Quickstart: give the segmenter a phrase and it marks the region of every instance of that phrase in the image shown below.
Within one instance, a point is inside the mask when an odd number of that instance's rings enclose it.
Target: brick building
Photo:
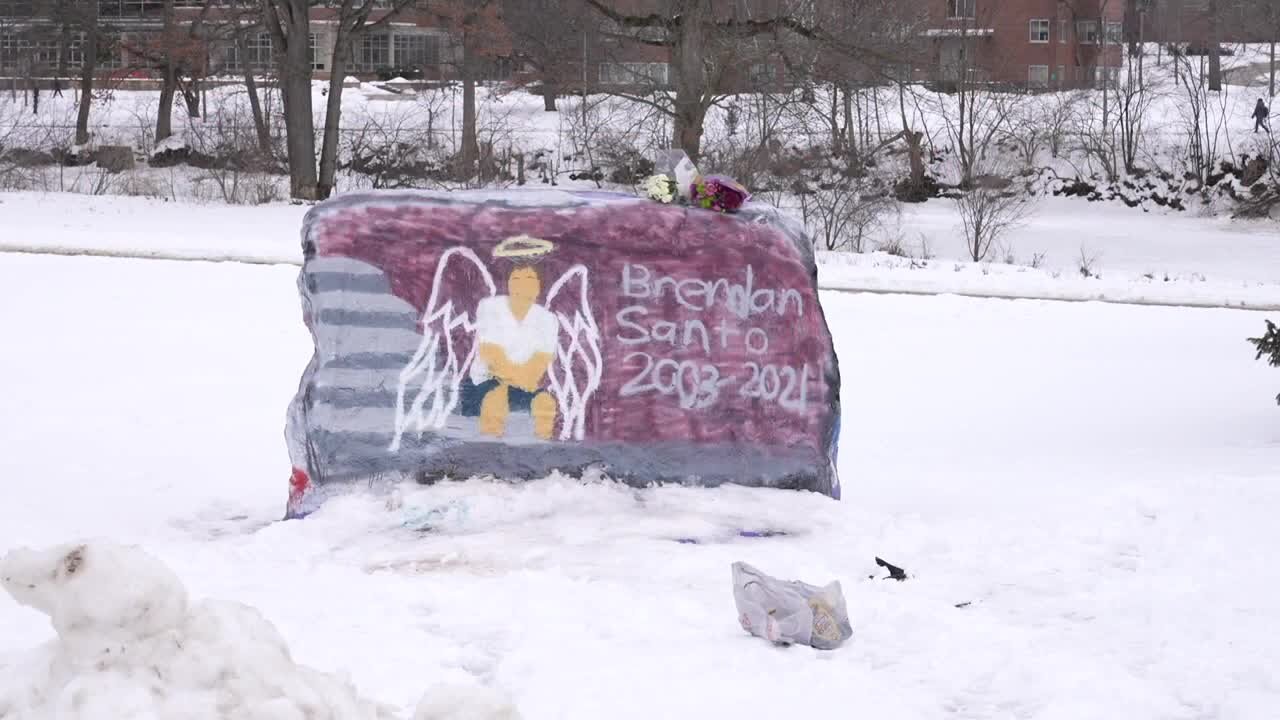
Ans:
[[[901,74],[909,64],[916,79],[955,80],[962,76],[993,84],[1053,88],[1087,86],[1121,66],[1124,10],[1134,0],[903,0],[918,27],[922,50],[913,61],[890,70]],[[434,80],[455,77],[460,53],[456,39],[428,13],[408,10],[351,43],[348,73],[367,79],[395,74]],[[672,76],[668,49],[617,38],[596,14],[566,30],[575,58],[557,69],[557,84],[565,89],[671,85]],[[53,10],[57,0],[0,0],[0,78],[51,78],[58,74],[75,75],[83,59],[83,32],[64,32]],[[257,0],[221,0],[203,14],[199,42],[205,76],[235,76],[247,69],[269,70],[273,52],[271,35],[253,28]],[[136,51],[163,28],[162,0],[82,0],[74,5],[95,9],[105,38],[99,50],[99,69],[105,74],[135,77],[155,75]],[[726,81],[744,90],[788,84],[788,74],[765,38],[742,41],[728,64],[737,68]],[[321,6],[311,9],[313,69],[317,78],[327,79],[333,46],[334,9]],[[718,16],[752,19],[781,13],[780,0],[709,0]],[[201,15],[202,0],[175,0],[178,24],[188,25]],[[513,62],[498,58],[487,63],[484,80],[504,80],[513,76]],[[658,0],[619,0],[619,5],[641,12]],[[847,71],[859,81],[873,81],[866,68],[850,67]],[[815,0],[814,9],[844,0]]]
[[[60,15],[54,0],[0,0],[0,77],[51,78],[60,74],[75,75],[83,62],[85,12],[95,12],[101,38],[97,64],[102,75],[141,78],[152,75],[141,51],[164,29],[163,4],[160,0],[102,0],[77,4],[75,14]],[[403,12],[351,44],[349,73],[367,77],[398,71],[433,78],[448,77],[458,52],[448,32],[438,26],[434,18],[424,12]],[[255,28],[257,1],[224,0],[203,11],[203,0],[174,0],[176,25],[185,28],[200,19],[200,30],[191,42],[196,53],[204,56],[201,65],[206,76],[237,75],[247,68],[266,71],[271,67],[273,48],[270,34]],[[336,9],[324,7],[311,8],[312,65],[317,78],[326,79],[333,49]],[[370,21],[377,21],[387,10],[375,10]],[[496,63],[493,74],[502,75],[504,69]]]
[[[932,72],[939,81],[957,81],[962,75],[973,81],[1036,88],[1073,88],[1094,85],[1106,76],[1114,77],[1123,63],[1123,0],[920,0],[928,3],[924,35],[929,41]]]

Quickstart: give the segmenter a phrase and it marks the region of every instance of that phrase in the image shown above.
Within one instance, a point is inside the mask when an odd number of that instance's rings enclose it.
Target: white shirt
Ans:
[[[478,348],[479,344],[490,343],[502,348],[510,362],[517,364],[525,363],[536,353],[555,354],[559,331],[557,319],[551,312],[539,304],[532,304],[522,321],[517,320],[511,309],[509,296],[501,295],[482,299],[477,306],[475,340]],[[470,368],[470,377],[473,383],[480,384],[492,377],[488,366],[477,353]]]

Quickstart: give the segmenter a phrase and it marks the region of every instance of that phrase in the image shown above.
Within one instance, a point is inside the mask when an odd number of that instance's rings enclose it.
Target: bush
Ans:
[[[1262,359],[1266,357],[1269,364],[1274,367],[1280,367],[1280,329],[1275,324],[1268,320],[1266,324],[1266,333],[1261,337],[1248,339],[1257,349],[1256,359]],[[1280,393],[1276,398],[1278,404],[1280,404]]]

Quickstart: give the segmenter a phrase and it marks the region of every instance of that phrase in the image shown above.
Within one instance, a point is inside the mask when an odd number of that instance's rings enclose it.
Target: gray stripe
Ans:
[[[306,281],[308,290],[313,293],[336,291],[372,293],[390,293],[390,284],[384,275],[357,275],[345,273],[321,272],[307,272]]]
[[[354,351],[366,351],[372,348],[379,348],[385,352],[404,353],[415,353],[422,341],[422,336],[414,330],[406,328],[369,328],[358,326],[342,326],[338,327],[322,324],[314,324],[317,350],[322,357],[342,356]]]
[[[399,370],[405,367],[412,359],[412,354],[400,353],[387,353],[355,352],[341,355],[324,364],[323,368],[348,369],[386,370]]]
[[[394,295],[383,293],[366,293],[331,291],[330,292],[310,294],[311,306],[316,309],[346,309],[410,314],[417,318],[421,313],[406,301]]]
[[[312,258],[307,265],[309,272],[330,272],[363,275],[382,275],[383,271],[367,262],[343,256],[325,256]]]
[[[416,315],[406,313],[351,310],[334,308],[321,310],[317,315],[320,323],[332,326],[356,326],[370,328],[387,328],[416,330],[417,324]]]
[[[422,440],[406,437],[398,453],[387,452],[388,435],[380,433],[331,432],[316,428],[312,433],[318,447],[327,449],[326,482],[367,478],[374,474],[398,471],[423,474],[427,480],[446,475],[458,479],[473,476],[518,477],[527,479],[544,477],[557,470],[576,477],[591,467],[601,467],[609,476],[640,488],[662,483],[714,486],[726,483],[830,493],[831,478],[826,457],[818,451],[748,445],[697,445],[690,443],[656,443],[640,445],[551,443],[519,446],[476,440],[470,442],[444,441],[425,434]],[[642,469],[643,476],[632,475],[630,468]]]
[[[373,370],[358,368],[346,368],[324,367],[315,371],[313,378],[313,387],[378,388],[376,387],[394,388],[400,384],[400,372],[396,370]],[[421,386],[421,379],[416,377],[410,379],[408,384],[413,387]]]
[[[314,387],[311,392],[311,397],[315,403],[327,405],[336,409],[371,408],[385,409],[389,414],[395,406],[397,393],[395,388],[387,389],[356,389],[344,387]]]

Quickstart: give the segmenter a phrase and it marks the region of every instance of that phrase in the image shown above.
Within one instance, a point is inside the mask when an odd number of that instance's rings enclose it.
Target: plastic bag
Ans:
[[[774,578],[743,562],[735,562],[732,566],[734,596],[741,626],[751,634],[779,644],[801,644],[824,650],[835,649],[851,636],[852,632],[840,583],[836,580],[822,588],[797,581],[784,581]]]

